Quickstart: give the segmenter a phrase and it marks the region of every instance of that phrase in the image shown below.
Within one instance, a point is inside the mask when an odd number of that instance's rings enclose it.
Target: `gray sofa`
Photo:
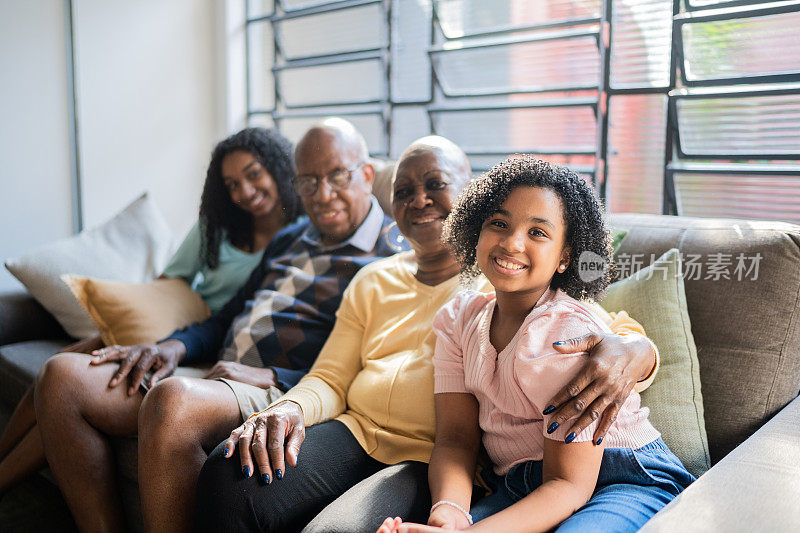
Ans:
[[[614,226],[628,231],[618,253],[643,254],[644,264],[673,247],[687,254],[760,254],[759,277],[754,281],[687,279],[685,283],[688,308],[699,357],[706,426],[713,467],[685,492],[644,527],[646,531],[706,531],[727,530],[800,531],[800,370],[800,226],[769,222],[620,214],[610,217]],[[48,313],[25,294],[0,295],[0,411],[8,415],[46,358],[70,341]],[[137,524],[136,466],[135,441],[131,438],[118,443],[123,491],[132,524]]]
[[[800,531],[800,380],[800,226],[785,223],[640,215],[614,215],[611,220],[614,227],[629,230],[617,253],[659,255],[673,247],[688,255],[705,257],[719,253],[751,257],[761,254],[757,280],[694,279],[685,278],[685,290],[692,331],[697,346],[706,428],[713,467],[646,525],[643,531]]]

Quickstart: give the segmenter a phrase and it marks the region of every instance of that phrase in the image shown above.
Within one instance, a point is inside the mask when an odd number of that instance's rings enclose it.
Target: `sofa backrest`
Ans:
[[[0,346],[32,340],[51,339],[70,339],[67,334],[56,320],[54,316],[46,310],[24,289],[0,293]]]
[[[717,462],[756,430],[797,395],[800,388],[800,226],[786,223],[628,214],[615,214],[610,217],[611,226],[628,231],[617,253],[620,263],[630,268],[626,275],[647,265],[671,248],[677,248],[683,253],[686,296],[693,334],[697,346],[706,425],[712,462]]]
[[[392,216],[391,202],[392,176],[394,168],[394,162],[391,160],[373,157],[370,161],[375,170],[375,177],[373,183],[373,194],[377,199],[385,214]]]

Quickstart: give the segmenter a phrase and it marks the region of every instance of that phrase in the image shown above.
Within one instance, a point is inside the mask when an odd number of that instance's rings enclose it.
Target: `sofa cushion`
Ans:
[[[182,279],[159,279],[146,283],[128,283],[67,275],[62,278],[99,331],[103,342],[108,346],[116,344],[132,345],[156,342],[178,329],[203,320],[209,316],[209,308],[199,295]]]
[[[392,180],[394,168],[394,162],[390,160],[374,157],[369,160],[374,168],[375,174],[372,191],[382,209],[388,216],[392,217],[392,207],[391,203],[392,185]]]
[[[660,368],[651,386],[641,394],[642,404],[650,408],[650,420],[661,433],[665,442],[693,475],[699,476],[711,467],[704,421],[698,359],[687,310],[678,249],[672,249],[659,258],[652,265],[610,286],[607,296],[599,304],[611,313],[625,310],[643,326],[648,336],[658,346],[661,358]]]
[[[31,386],[43,363],[53,355],[73,341],[66,340],[44,340],[28,341],[7,345],[0,347],[0,394],[0,398],[7,406],[15,406],[20,400],[27,389]]]
[[[800,226],[787,223],[645,215],[617,214],[610,218],[612,226],[629,231],[617,252],[617,263],[628,273],[650,263],[671,248],[677,248],[683,253],[686,300],[699,359],[706,427],[712,463],[716,462],[743,441],[797,395],[800,388]]]
[[[619,248],[621,244],[627,233],[627,231],[616,228],[611,228],[610,233],[611,238],[612,250],[616,252]]]
[[[138,283],[150,280],[160,274],[169,259],[172,248],[172,238],[171,231],[155,203],[144,194],[111,219],[98,227],[84,231],[77,235],[48,244],[17,258],[6,260],[6,267],[49,312],[53,314],[69,335],[76,338],[86,338],[94,335],[97,331],[60,278],[62,274],[76,274]]]

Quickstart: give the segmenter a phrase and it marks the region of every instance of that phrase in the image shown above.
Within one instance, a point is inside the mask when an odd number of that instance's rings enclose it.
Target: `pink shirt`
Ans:
[[[550,435],[546,434],[550,416],[544,416],[542,412],[552,398],[583,366],[587,353],[562,354],[553,348],[552,343],[593,332],[610,332],[609,328],[583,304],[560,291],[548,290],[541,298],[507,346],[498,354],[489,339],[491,319],[495,308],[495,294],[466,291],[460,293],[440,310],[434,319],[433,328],[438,337],[434,357],[435,393],[471,393],[479,401],[479,421],[483,434],[483,443],[499,475],[503,475],[516,463],[543,459],[544,437],[563,441],[574,419],[570,419]],[[636,449],[655,440],[661,435],[647,420],[649,409],[640,406],[640,394],[632,392],[620,410],[604,441],[606,447],[627,447]],[[575,442],[591,441],[598,421],[596,421],[575,437]]]

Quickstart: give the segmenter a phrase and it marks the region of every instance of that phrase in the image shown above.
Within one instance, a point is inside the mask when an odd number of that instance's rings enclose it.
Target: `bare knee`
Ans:
[[[38,410],[40,406],[45,406],[52,402],[62,403],[71,399],[85,389],[89,359],[86,355],[70,353],[56,355],[47,360],[41,368],[37,377],[34,392],[35,402]]]
[[[191,422],[202,406],[203,401],[196,393],[192,378],[176,377],[170,377],[160,382],[146,394],[139,411],[139,431],[140,439],[147,440],[151,438],[167,439],[171,437],[180,438],[186,436],[186,427],[192,428]]]

